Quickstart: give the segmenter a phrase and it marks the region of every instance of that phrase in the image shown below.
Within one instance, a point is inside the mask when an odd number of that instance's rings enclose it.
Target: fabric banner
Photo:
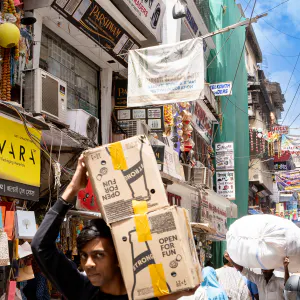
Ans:
[[[299,153],[300,151],[300,136],[286,135],[282,135],[281,150],[284,151],[290,151],[290,153]]]
[[[192,101],[199,99],[204,87],[204,68],[203,41],[201,37],[177,43],[134,50],[129,50],[128,81],[128,106],[140,106]]]
[[[276,176],[276,180],[279,192],[280,191],[287,190],[300,189],[300,172],[298,169],[297,171],[283,172],[277,174]]]

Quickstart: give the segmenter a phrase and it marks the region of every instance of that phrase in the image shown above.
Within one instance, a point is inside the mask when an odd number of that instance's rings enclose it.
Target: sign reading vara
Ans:
[[[216,159],[216,170],[233,170],[234,168],[234,143],[232,142],[226,142],[224,143],[216,143],[215,145]]]
[[[54,0],[52,7],[67,19],[71,23],[102,48],[124,66],[127,67],[128,57],[127,53],[129,49],[135,49],[140,48],[140,45],[121,27],[119,23],[112,18],[95,0]]]
[[[170,44],[134,50],[129,50],[128,79],[128,106],[140,106],[172,103],[192,101],[199,99],[201,93],[204,88],[203,40],[199,37],[174,44]]]
[[[216,179],[217,189],[217,193],[225,198],[229,199],[230,200],[235,200],[235,175],[234,171],[225,171],[223,172],[216,172]]]
[[[0,195],[18,198],[21,199],[37,201],[39,200],[40,175],[41,162],[40,164],[40,150],[29,138],[23,125],[10,119],[0,116],[0,128],[3,128],[0,132]],[[36,137],[38,144],[41,138],[41,134],[40,131],[28,127],[29,132]]]
[[[222,83],[210,84],[210,87],[215,96],[227,96],[232,95],[232,82],[226,82]]]

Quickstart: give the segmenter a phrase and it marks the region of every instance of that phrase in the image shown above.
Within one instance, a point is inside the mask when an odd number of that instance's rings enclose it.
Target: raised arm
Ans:
[[[32,248],[33,254],[42,271],[45,275],[59,290],[62,294],[70,300],[75,299],[80,299],[81,297],[80,293],[89,285],[88,279],[79,272],[75,263],[70,260],[60,251],[56,248],[56,240],[58,236],[60,228],[67,212],[72,207],[71,203],[77,193],[85,184],[86,171],[82,163],[82,159],[80,159],[74,176],[70,184],[62,196],[47,213],[34,238],[31,244]]]

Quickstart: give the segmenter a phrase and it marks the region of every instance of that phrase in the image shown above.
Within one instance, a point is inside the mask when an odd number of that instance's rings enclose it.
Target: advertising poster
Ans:
[[[177,43],[157,46],[129,51],[128,78],[128,107],[162,104],[168,104],[172,103],[193,101],[199,99],[200,95],[204,88],[204,67],[203,40],[200,38],[196,38]]]
[[[0,116],[0,128],[6,128],[6,130],[0,130],[0,195],[27,200],[38,201],[39,199],[40,177],[41,164],[40,155],[40,149],[29,137],[23,124],[17,122],[7,118]],[[41,132],[35,129],[28,127],[29,132],[34,136],[38,145],[40,144]]]
[[[225,171],[223,172],[216,172],[216,179],[217,189],[217,193],[225,198],[229,199],[230,200],[235,200],[235,175],[234,171]]]
[[[234,168],[234,143],[232,142],[226,142],[224,143],[217,143],[215,144],[216,164],[216,170],[233,170]]]
[[[128,61],[128,50],[141,48],[136,40],[131,37],[129,33],[124,30],[117,21],[116,21],[94,0],[56,0],[52,3],[52,7],[63,16],[71,23],[93,41],[124,66],[127,67]]]

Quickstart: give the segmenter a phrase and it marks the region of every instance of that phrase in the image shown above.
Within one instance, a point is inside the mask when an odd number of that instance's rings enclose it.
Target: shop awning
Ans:
[[[193,232],[200,233],[204,233],[213,234],[213,235],[217,233],[218,232],[207,223],[196,223],[192,222],[190,223],[192,228]]]

